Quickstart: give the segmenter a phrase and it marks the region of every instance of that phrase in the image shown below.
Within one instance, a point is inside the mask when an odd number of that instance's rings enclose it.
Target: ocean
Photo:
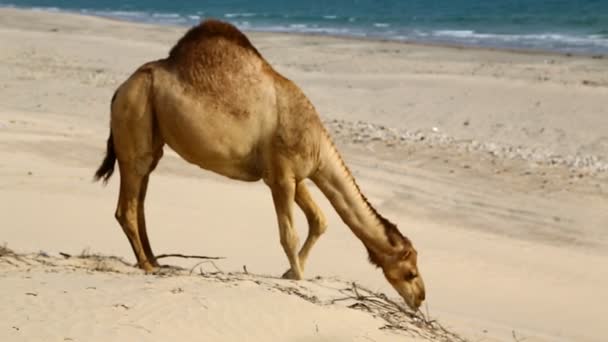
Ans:
[[[252,1],[238,0],[210,1],[198,0],[169,1],[165,0],[128,0],[122,1],[94,0],[0,0],[0,6],[5,6],[53,11],[65,11],[135,21],[188,26],[210,17],[227,20],[246,30],[324,34],[415,42],[466,45],[498,48],[543,50],[587,54],[608,54],[608,0],[388,0],[309,0],[303,1],[261,0]]]

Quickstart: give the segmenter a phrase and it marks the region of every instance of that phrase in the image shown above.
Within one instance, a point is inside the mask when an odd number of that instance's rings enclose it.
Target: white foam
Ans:
[[[178,14],[174,13],[152,13],[152,18],[159,18],[164,19],[162,18],[171,19],[179,18],[182,17]]]
[[[244,12],[246,13],[228,13],[224,14],[224,17],[228,18],[232,18],[249,17],[253,17],[257,15],[256,13]]]
[[[431,32],[431,36],[441,38],[454,38],[464,40],[470,40],[476,42],[510,43],[512,45],[518,45],[518,43],[528,46],[563,48],[567,48],[569,46],[582,48],[585,47],[593,47],[608,48],[608,38],[595,35],[584,36],[580,36],[558,33],[519,34],[501,34],[479,33],[469,30],[437,30]]]
[[[453,37],[466,38],[471,37],[475,35],[474,31],[468,30],[438,30],[433,32],[435,35],[440,36],[448,36]]]

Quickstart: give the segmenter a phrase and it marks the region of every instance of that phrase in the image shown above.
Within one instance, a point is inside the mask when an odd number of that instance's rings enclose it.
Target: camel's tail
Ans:
[[[107,141],[107,148],[106,155],[102,163],[96,172],[94,177],[95,181],[102,179],[105,184],[112,175],[114,171],[114,169],[116,158],[113,141],[112,133],[111,132]]]

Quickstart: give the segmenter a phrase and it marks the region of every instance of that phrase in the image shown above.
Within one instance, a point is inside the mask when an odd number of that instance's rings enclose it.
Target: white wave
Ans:
[[[30,9],[37,11],[43,11],[56,12],[60,12],[61,10],[60,8],[54,7],[33,7]]]
[[[149,13],[137,11],[106,11],[90,10],[84,9],[80,11],[81,13],[98,15],[103,16],[121,18],[136,19],[142,20],[151,16]]]
[[[249,17],[253,17],[257,15],[256,13],[252,13],[247,12],[243,13],[228,13],[224,14],[224,17],[229,18]]]
[[[174,13],[153,13],[152,16],[152,18],[162,18],[173,19],[182,17],[178,14]]]
[[[332,20],[337,19],[337,15],[326,15],[322,17],[325,19]]]
[[[390,26],[390,24],[386,23],[374,23],[373,26],[376,27],[381,28],[385,28]]]
[[[474,31],[468,30],[438,30],[433,32],[435,35],[440,36],[447,36],[463,38],[467,38],[475,35]]]
[[[252,28],[257,31],[276,32],[291,32],[304,33],[319,34],[338,35],[345,36],[362,37],[366,36],[365,31],[361,30],[352,29],[346,28],[337,28],[327,27],[311,26],[304,24],[291,24],[287,25],[258,25]]]
[[[133,21],[148,22],[166,24],[175,24],[179,25],[199,21],[201,16],[193,15],[183,16],[177,13],[148,12],[136,11],[123,11],[119,10],[115,11],[93,10],[82,9],[80,13],[120,19]]]
[[[557,33],[520,34],[501,34],[479,33],[469,30],[439,30],[431,32],[431,36],[442,38],[442,37],[476,41],[476,42],[487,41],[514,43],[527,43],[527,45],[533,45],[536,43],[541,46],[548,45],[562,45],[587,46],[608,47],[608,38],[590,35],[591,36],[579,36]]]

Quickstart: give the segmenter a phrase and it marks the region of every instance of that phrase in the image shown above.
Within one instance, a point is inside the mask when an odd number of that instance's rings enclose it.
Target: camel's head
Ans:
[[[393,256],[388,257],[383,260],[384,262],[380,265],[383,270],[385,276],[388,281],[403,298],[409,307],[415,311],[425,299],[425,289],[423,280],[418,270],[417,263],[417,252],[411,244],[404,246],[402,251]]]

